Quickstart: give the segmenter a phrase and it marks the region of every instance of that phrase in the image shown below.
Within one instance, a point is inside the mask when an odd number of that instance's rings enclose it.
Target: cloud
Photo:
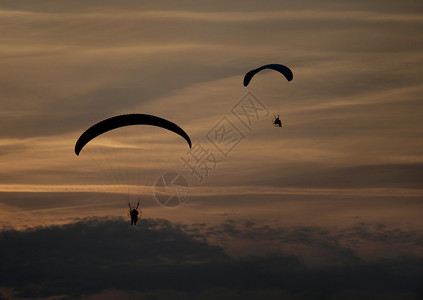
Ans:
[[[78,291],[86,291],[106,288],[110,281],[117,280],[116,284],[129,287],[133,285],[129,278],[138,278],[137,283],[141,282],[142,289],[147,289],[149,285],[158,286],[161,282],[156,282],[160,277],[161,270],[165,270],[170,266],[184,262],[187,268],[191,269],[190,265],[210,261],[224,261],[230,258],[222,250],[217,247],[198,242],[173,227],[169,222],[162,220],[146,220],[139,226],[128,231],[128,223],[117,220],[113,221],[97,220],[86,220],[86,221],[58,227],[49,227],[20,232],[2,232],[2,256],[11,258],[8,263],[2,263],[1,274],[8,274],[8,280],[2,284],[15,286],[35,284],[53,280],[58,289],[68,290],[71,285],[79,286]],[[105,273],[108,283],[102,283],[102,278]],[[13,260],[13,255],[18,258]],[[28,263],[31,267],[27,268]]]
[[[423,255],[423,232],[419,229],[407,229],[381,223],[371,223],[361,222],[348,226],[337,227],[309,226],[302,225],[277,227],[261,223],[256,224],[251,221],[244,221],[240,219],[228,219],[223,223],[215,225],[194,224],[185,229],[189,233],[206,236],[207,240],[218,244],[234,255],[245,255],[253,252],[262,253],[274,251],[281,248],[286,253],[294,254],[303,262],[312,266],[341,266],[362,263],[367,260],[378,259],[382,257],[389,258],[395,258],[401,256]]]
[[[303,293],[318,295],[330,295],[355,290],[359,293],[398,293],[405,292],[416,295],[423,292],[418,284],[421,273],[422,259],[414,257],[368,262],[355,259],[330,268],[324,267],[310,268],[301,263],[297,256],[276,252],[267,255],[251,256],[236,259],[229,256],[222,249],[183,231],[180,225],[163,220],[144,220],[135,228],[118,219],[98,219],[90,218],[69,225],[27,229],[23,231],[1,231],[0,253],[3,259],[0,268],[3,291],[7,288],[13,288],[16,297],[43,297],[67,295],[72,298],[83,296],[93,299],[102,295],[114,298],[125,293],[132,297],[143,295],[205,295],[297,295]],[[237,222],[229,221],[219,227],[209,227],[207,231],[224,233],[240,238],[243,230],[250,230],[245,237],[260,243],[281,235],[285,243],[300,242],[318,247],[335,248],[340,246],[326,231],[313,228],[297,228],[285,230],[258,227],[246,222],[241,230],[233,230]],[[347,258],[354,254],[343,251],[339,255]],[[213,233],[202,233],[205,238]],[[200,223],[197,227],[205,228]]]

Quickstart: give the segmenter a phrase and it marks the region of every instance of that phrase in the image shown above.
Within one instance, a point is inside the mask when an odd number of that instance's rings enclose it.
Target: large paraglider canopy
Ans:
[[[104,133],[114,129],[126,126],[137,125],[150,125],[160,127],[166,129],[175,133],[179,135],[186,140],[186,141],[191,149],[191,141],[189,136],[184,130],[174,123],[165,119],[156,116],[145,114],[128,114],[124,115],[121,115],[109,118],[99,122],[88,129],[80,136],[76,143],[75,148],[75,152],[77,156],[85,145],[98,136]]]
[[[243,81],[244,86],[247,86],[256,73],[260,72],[262,70],[267,69],[271,69],[277,71],[283,75],[284,75],[287,80],[290,81],[293,79],[293,74],[291,70],[287,67],[283,65],[279,64],[268,64],[255,69],[254,69],[248,72],[244,77],[244,83]]]

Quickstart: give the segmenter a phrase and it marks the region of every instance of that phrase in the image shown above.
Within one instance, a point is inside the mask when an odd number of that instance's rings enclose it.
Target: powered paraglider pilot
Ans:
[[[282,127],[282,123],[280,119],[279,118],[279,114],[276,118],[276,115],[275,118],[273,122],[274,126],[277,127]]]
[[[128,203],[129,209],[129,213],[131,220],[131,225],[136,225],[137,221],[141,218],[141,211],[139,209],[139,201],[136,207],[131,207],[131,205],[132,204]]]

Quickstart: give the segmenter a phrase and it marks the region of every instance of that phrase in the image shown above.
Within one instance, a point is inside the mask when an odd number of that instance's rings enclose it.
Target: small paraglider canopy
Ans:
[[[92,126],[85,131],[79,138],[76,143],[75,148],[75,152],[78,156],[83,147],[93,139],[102,134],[111,130],[122,127],[126,126],[137,125],[150,125],[160,127],[166,129],[175,133],[179,135],[186,140],[186,141],[191,149],[191,142],[190,138],[186,132],[176,124],[162,118],[156,116],[145,114],[127,114],[113,117],[106,119]]]
[[[244,80],[243,82],[244,86],[247,86],[253,77],[259,72],[265,69],[271,69],[277,71],[283,75],[290,82],[293,78],[293,74],[291,70],[287,67],[283,65],[279,64],[268,64],[260,67],[256,69],[254,69],[250,71],[244,76]]]

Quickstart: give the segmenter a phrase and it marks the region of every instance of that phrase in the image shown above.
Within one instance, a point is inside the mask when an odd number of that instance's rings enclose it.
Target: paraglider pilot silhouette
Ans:
[[[274,70],[280,73],[290,82],[293,78],[293,74],[291,70],[287,67],[283,65],[279,64],[267,64],[255,69],[251,70],[245,74],[243,82],[244,87],[248,86],[250,82],[255,75],[263,70],[268,69]],[[273,120],[273,125],[276,127],[281,127],[283,126],[278,114],[277,118],[275,114],[275,116]]]
[[[274,126],[277,127],[282,127],[282,123],[279,117],[279,114],[276,118],[276,115],[275,118],[273,122]]]
[[[131,220],[131,225],[136,225],[137,221],[141,218],[141,211],[137,208],[139,208],[139,202],[138,202],[136,207],[131,207],[131,205],[132,204],[128,203],[129,209],[129,213]]]
[[[78,157],[83,148],[92,140],[101,135],[109,131],[121,128],[121,127],[137,125],[146,125],[160,127],[175,133],[183,138],[188,144],[190,148],[192,146],[190,138],[186,132],[180,127],[178,125],[167,120],[156,116],[145,114],[128,114],[124,115],[120,115],[109,118],[99,122],[87,129],[78,139],[75,145],[75,153]],[[139,210],[139,201],[136,207],[131,207],[130,203],[128,203],[129,207],[129,215],[131,218],[131,225],[136,225],[137,221],[141,218],[141,210]]]

